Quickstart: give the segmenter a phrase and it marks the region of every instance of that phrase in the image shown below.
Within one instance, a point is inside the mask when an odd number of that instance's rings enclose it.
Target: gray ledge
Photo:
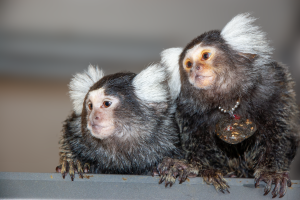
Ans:
[[[191,178],[179,186],[178,181],[170,188],[165,188],[163,184],[158,185],[159,177],[132,175],[114,175],[92,174],[86,174],[84,179],[80,179],[77,174],[74,182],[71,181],[69,175],[63,180],[60,174],[54,173],[26,173],[4,172],[0,172],[0,198],[5,199],[5,198],[24,199],[28,198],[51,199],[182,199],[211,199],[218,199],[227,200],[240,199],[244,200],[251,199],[271,199],[271,192],[267,196],[263,196],[264,190],[262,182],[260,188],[254,188],[254,183],[253,179],[232,178],[227,178],[230,188],[230,194],[224,194],[215,190],[213,186],[205,184],[201,178]],[[282,199],[297,200],[300,196],[300,180],[294,181],[292,187],[288,188],[287,193]]]

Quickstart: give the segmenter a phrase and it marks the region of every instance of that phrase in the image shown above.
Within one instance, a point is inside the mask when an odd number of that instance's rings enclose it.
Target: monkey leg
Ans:
[[[162,162],[158,165],[156,173],[157,173],[157,171],[161,178],[160,179],[159,184],[160,184],[165,181],[165,186],[166,188],[169,184],[171,188],[172,186],[175,183],[177,176],[180,184],[185,181],[188,177],[194,177],[198,175],[198,170],[197,166],[190,164],[188,164],[186,160],[182,160],[174,159],[166,157],[167,158],[164,158]]]
[[[90,164],[86,163],[85,164],[83,168],[82,165],[80,161],[73,162],[75,161],[71,160],[67,159],[69,160],[63,160],[62,164],[56,167],[56,172],[61,173],[64,180],[67,173],[68,175],[68,172],[70,176],[72,181],[73,181],[75,177],[75,173],[78,173],[79,177],[79,178],[83,178],[83,173],[88,173],[90,168]]]
[[[204,181],[209,185],[214,185],[214,186],[217,191],[221,191],[224,194],[226,190],[229,194],[230,193],[228,189],[229,188],[230,188],[226,181],[223,177],[222,173],[219,171],[214,169],[211,169],[207,170],[203,170],[201,173],[202,176]]]
[[[279,193],[279,198],[282,198],[285,194],[287,190],[287,187],[291,187],[291,181],[289,177],[289,172],[270,172],[258,170],[255,173],[255,187],[257,187],[259,186],[259,182],[262,181],[266,183],[267,185],[265,186],[264,193],[265,191],[264,195],[267,195],[271,190],[272,184],[275,184],[275,186],[272,192],[272,198],[275,198]]]

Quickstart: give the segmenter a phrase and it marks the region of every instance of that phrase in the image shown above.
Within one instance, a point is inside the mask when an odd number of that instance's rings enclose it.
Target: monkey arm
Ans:
[[[263,124],[261,124],[259,130],[262,142],[261,146],[264,146],[263,152],[259,156],[258,162],[255,168],[255,186],[256,188],[261,180],[267,183],[265,190],[265,195],[269,194],[273,182],[276,186],[272,192],[273,198],[279,194],[279,198],[285,195],[287,188],[291,186],[291,182],[289,176],[289,167],[293,158],[294,158],[299,142],[297,119],[298,112],[296,110],[296,106],[294,103],[293,96],[288,93],[288,89],[285,89],[283,94],[279,96],[277,103],[273,103],[273,109],[269,112],[261,113],[259,121],[263,121]]]
[[[72,141],[72,137],[74,134],[74,130],[75,132],[78,128],[77,126],[73,127],[72,124],[73,123],[79,120],[78,119],[75,115],[71,115],[65,122],[62,136],[59,142],[60,148],[59,154],[60,156],[60,165],[56,167],[56,172],[57,172],[61,173],[63,178],[69,173],[70,176],[72,181],[74,180],[75,176],[75,172],[77,172],[78,173],[80,178],[83,178],[83,173],[88,172],[90,168],[90,166],[87,162],[83,167],[80,161],[74,153],[72,153],[71,143],[75,143]]]
[[[73,154],[72,153],[68,144],[64,138],[62,138],[59,143],[61,145],[60,148],[60,159],[61,165],[59,166],[57,166],[56,171],[61,173],[63,178],[65,178],[65,176],[68,172],[69,173],[72,181],[74,180],[75,176],[75,172],[78,172],[80,178],[83,178],[83,173],[89,171],[90,166],[87,162],[83,167],[80,161],[74,158]]]
[[[271,190],[272,183],[276,185],[272,192],[273,198],[279,194],[279,197],[283,197],[285,195],[287,188],[291,186],[291,181],[289,177],[289,167],[295,153],[293,149],[297,146],[297,138],[291,138],[292,134],[289,133],[290,130],[286,130],[281,132],[279,131],[283,129],[275,125],[273,129],[268,130],[267,133],[262,133],[262,135],[267,135],[267,140],[266,147],[264,151],[260,156],[256,167],[255,168],[255,187],[259,186],[260,181],[264,181],[267,185],[265,187],[265,194],[266,196]]]
[[[230,193],[228,189],[229,187],[226,180],[223,178],[230,170],[228,163],[228,159],[222,151],[222,150],[218,148],[216,144],[211,140],[210,142],[209,132],[204,134],[200,134],[203,136],[202,140],[198,140],[199,143],[195,146],[194,152],[191,157],[192,162],[196,165],[199,170],[199,174],[207,184],[211,184],[214,185],[215,189],[223,193],[226,191]]]

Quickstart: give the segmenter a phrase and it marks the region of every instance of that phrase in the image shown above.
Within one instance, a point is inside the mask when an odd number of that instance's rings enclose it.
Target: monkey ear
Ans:
[[[73,103],[73,108],[76,114],[80,115],[82,111],[84,99],[90,88],[92,86],[104,76],[103,72],[97,67],[91,66],[93,65],[89,65],[88,70],[81,73],[76,74],[72,79],[69,85],[70,92],[69,90],[70,97]]]
[[[256,20],[255,18],[251,17],[249,13],[244,13],[236,16],[225,26],[221,32],[221,35],[226,42],[232,49],[236,51],[241,55],[250,59],[253,59],[252,55],[256,55],[254,65],[258,65],[260,66],[266,64],[270,62],[271,56],[273,49],[269,46],[269,42],[266,38],[266,33],[261,31],[260,27],[253,24]]]
[[[165,66],[168,74],[168,84],[170,89],[171,99],[174,100],[177,98],[180,92],[181,86],[180,74],[179,65],[179,57],[183,50],[183,48],[170,48],[161,52],[161,64]]]
[[[159,64],[155,64],[148,67],[139,73],[133,80],[133,85],[135,89],[135,93],[138,98],[147,103],[150,105],[157,103],[166,102],[170,101],[169,100],[169,93],[168,88],[166,84],[167,76],[165,69]]]

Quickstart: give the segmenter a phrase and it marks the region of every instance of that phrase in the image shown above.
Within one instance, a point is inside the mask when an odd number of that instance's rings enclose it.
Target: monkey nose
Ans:
[[[197,67],[196,65],[196,70],[200,70],[201,68],[202,67],[198,65]]]
[[[96,120],[100,120],[101,119],[97,116],[96,115],[94,119]]]

